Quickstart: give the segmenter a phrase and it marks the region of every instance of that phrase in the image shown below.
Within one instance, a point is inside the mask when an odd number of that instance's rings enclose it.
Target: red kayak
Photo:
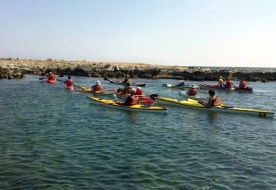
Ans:
[[[233,88],[218,87],[218,85],[211,85],[205,84],[201,84],[200,87],[200,89],[211,89],[215,90],[228,91],[242,92],[247,93],[251,93],[253,92],[253,88],[249,87],[245,88],[246,89],[241,89],[237,87]]]
[[[50,83],[55,83],[56,81],[56,79],[52,80],[49,80],[48,78],[47,82]]]
[[[65,88],[72,90],[74,90],[74,86],[72,85],[69,86],[65,85]]]

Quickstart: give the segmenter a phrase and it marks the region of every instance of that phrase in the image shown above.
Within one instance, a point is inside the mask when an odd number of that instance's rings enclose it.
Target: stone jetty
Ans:
[[[226,79],[229,75],[232,80],[239,80],[243,78],[248,81],[260,81],[264,82],[271,81],[276,81],[276,68],[272,69],[256,68],[230,68],[216,67],[218,68],[210,67],[198,67],[176,66],[172,66],[156,65],[141,63],[104,62],[78,61],[51,60],[53,59],[42,60],[10,59],[1,58],[0,61],[0,78],[18,79],[23,78],[25,74],[37,74],[41,72],[52,72],[58,75],[86,76],[89,77],[122,78],[127,74],[131,78],[168,79],[180,79],[198,81],[211,81],[218,80],[219,75]]]

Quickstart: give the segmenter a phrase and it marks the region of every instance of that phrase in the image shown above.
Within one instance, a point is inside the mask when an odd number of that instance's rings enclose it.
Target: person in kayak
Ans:
[[[65,86],[72,86],[76,87],[76,86],[72,79],[71,80],[71,76],[68,76],[68,79],[63,83],[67,85]]]
[[[178,87],[185,86],[185,82],[182,80],[180,81],[179,82],[177,85],[174,86],[180,86]]]
[[[130,94],[130,92],[132,88],[130,87],[130,83],[127,83],[124,88],[123,90],[123,94],[125,95],[128,94],[126,95]]]
[[[51,72],[50,71],[48,78],[48,80],[55,80],[56,79],[55,75]]]
[[[239,85],[239,89],[246,89],[247,88],[247,84],[245,80],[245,79],[242,78]]]
[[[93,92],[102,91],[103,89],[99,80],[98,82],[97,80],[96,84],[91,87],[91,91]]]
[[[130,106],[140,103],[139,102],[139,97],[135,96],[135,90],[131,89],[133,90],[131,90],[129,95],[125,101],[125,102],[118,103],[121,105]]]
[[[228,77],[224,86],[226,88],[231,88],[233,86],[235,89],[235,86],[230,79],[230,77]]]
[[[192,84],[192,87],[185,93],[189,96],[193,96],[198,95],[198,90],[196,89],[196,85],[194,84]]]
[[[125,75],[125,79],[121,82],[125,85],[127,85],[129,83],[130,85],[129,76],[127,75]]]
[[[207,103],[205,100],[201,100],[197,103],[199,103],[203,105],[207,108],[211,108],[213,106],[219,106],[221,102],[221,101],[220,97],[216,96],[215,95],[215,91],[212,89],[208,91],[209,97],[209,99]]]
[[[224,86],[224,82],[222,76],[219,77],[218,86],[219,88],[223,88]]]
[[[143,89],[142,91],[141,87],[137,87],[136,90],[135,95],[142,95],[143,93]]]

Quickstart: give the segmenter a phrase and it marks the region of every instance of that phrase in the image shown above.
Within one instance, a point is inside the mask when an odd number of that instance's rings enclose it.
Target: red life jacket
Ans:
[[[55,76],[52,74],[48,76],[48,80],[55,80]]]
[[[95,85],[94,87],[94,91],[100,91],[101,90],[101,86],[99,85]]]
[[[245,89],[246,87],[246,81],[242,81],[240,85],[240,88]]]
[[[227,80],[225,86],[225,88],[231,88],[232,81],[231,80]]]
[[[72,86],[73,85],[73,81],[71,79],[67,79],[65,84],[67,85],[65,86]]]
[[[189,90],[189,94],[187,95],[192,96],[193,96],[197,94],[197,90],[194,88],[193,88]]]
[[[143,92],[142,89],[136,89],[135,95],[142,95]]]
[[[139,103],[139,97],[135,96],[133,96],[132,99],[133,99],[131,103],[130,104],[130,105],[134,105],[138,103]]]

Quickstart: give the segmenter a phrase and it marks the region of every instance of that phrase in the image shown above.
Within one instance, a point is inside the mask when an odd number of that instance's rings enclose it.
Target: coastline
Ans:
[[[201,81],[210,81],[217,80],[219,76],[226,78],[229,76],[234,80],[239,80],[243,78],[248,81],[260,81],[264,82],[271,81],[276,81],[276,68],[258,68],[218,67],[214,67],[174,66],[156,65],[144,63],[109,62],[79,61],[51,60],[53,59],[42,60],[10,59],[12,58],[5,59],[1,58],[0,61],[0,78],[23,78],[25,74],[37,74],[41,72],[52,72],[56,74],[61,73],[65,75],[94,77],[113,78],[123,78],[126,74],[133,78],[172,79],[177,79]]]

